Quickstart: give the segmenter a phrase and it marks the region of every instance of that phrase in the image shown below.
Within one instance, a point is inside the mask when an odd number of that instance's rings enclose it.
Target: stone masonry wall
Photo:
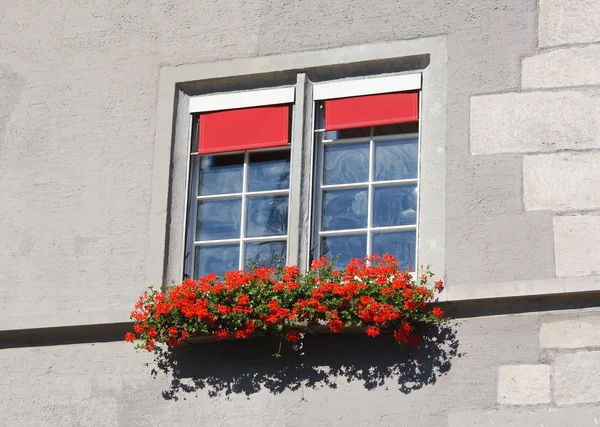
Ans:
[[[550,211],[553,215],[555,270],[557,277],[594,276],[600,275],[600,175],[597,170],[600,163],[600,2],[593,0],[541,0],[538,27],[539,46],[538,53],[522,60],[521,86],[520,91],[476,96],[471,99],[470,147],[473,155],[486,156],[507,153],[520,153],[523,157],[523,202],[526,212]]]
[[[483,427],[501,426],[522,427],[542,426],[547,427],[581,427],[594,426],[600,424],[600,318],[597,310],[559,314],[543,314],[539,319],[539,356],[534,363],[512,364],[500,365],[497,369],[497,405],[493,408],[481,410],[456,411],[449,415],[449,426],[454,427],[464,426]]]
[[[50,1],[44,11],[32,2],[0,1],[0,84],[0,166],[0,196],[7,212],[0,220],[0,234],[11,248],[0,253],[4,285],[0,309],[8,314],[53,313],[118,305],[128,307],[142,285],[147,209],[156,83],[159,66],[426,36],[449,33],[448,248],[449,279],[463,283],[562,277],[577,279],[600,275],[600,209],[598,164],[600,153],[600,77],[598,57],[600,42],[600,3],[596,0],[539,0],[538,53],[523,59],[520,68],[516,59],[533,45],[525,39],[534,2],[406,2],[398,16],[389,17],[397,2],[305,2],[205,2],[208,13],[198,17],[194,2],[69,2]],[[0,426],[167,426],[316,426],[581,427],[600,424],[600,309],[545,312],[465,318],[455,323],[458,354],[441,359],[423,382],[423,360],[412,365],[398,358],[397,347],[374,350],[372,341],[351,341],[351,352],[338,341],[317,343],[304,363],[271,359],[272,350],[260,340],[187,349],[188,361],[179,365],[178,381],[162,373],[150,355],[136,352],[120,337],[86,338],[82,327],[55,339],[50,331],[41,344],[0,340]],[[326,375],[307,375],[305,367],[324,368]],[[514,74],[521,69],[520,84],[515,90]],[[295,384],[303,379],[301,386],[277,388],[280,383]],[[498,220],[519,222],[498,227]],[[467,137],[469,99],[471,119]]]

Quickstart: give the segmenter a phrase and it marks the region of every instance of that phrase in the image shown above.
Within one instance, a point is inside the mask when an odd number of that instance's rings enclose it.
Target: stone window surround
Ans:
[[[445,164],[446,46],[443,37],[419,40],[348,47],[318,51],[161,68],[154,152],[153,187],[147,270],[148,282],[166,284],[178,281],[182,276],[185,229],[184,219],[190,130],[189,107],[190,97],[208,94],[273,88],[284,85],[294,85],[296,89],[292,128],[292,159],[303,159],[299,166],[296,161],[291,165],[292,185],[298,182],[297,188],[291,188],[290,212],[301,212],[301,217],[291,216],[289,228],[290,247],[288,254],[290,260],[297,259],[302,270],[307,267],[310,231],[310,207],[312,192],[313,120],[313,83],[394,75],[422,73],[420,134],[420,203],[418,249],[419,262],[431,265],[438,277],[444,277],[445,201]]]

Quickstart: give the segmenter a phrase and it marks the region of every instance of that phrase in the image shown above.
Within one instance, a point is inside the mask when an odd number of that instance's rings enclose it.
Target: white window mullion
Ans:
[[[241,240],[238,238],[233,238],[231,239],[223,239],[209,240],[195,241],[194,244],[196,246],[201,246],[220,245],[224,245],[231,244],[240,243]]]
[[[198,202],[194,196],[198,193],[199,181],[199,170],[200,166],[198,157],[192,157],[188,154],[187,159],[186,184],[186,201],[184,209],[184,219],[183,223],[185,224],[183,243],[184,244],[183,271],[184,275],[188,275],[192,279],[195,273],[195,247],[193,243],[195,239],[197,216],[197,206]],[[191,151],[193,140],[197,138],[199,129],[197,120],[190,116],[190,132],[188,136],[188,153]],[[186,254],[188,259],[186,264]]]
[[[361,228],[359,229],[350,229],[334,230],[322,231],[320,232],[320,236],[337,236],[352,235],[363,234],[367,232],[369,228]]]
[[[269,190],[265,191],[247,192],[246,191],[245,196],[249,198],[253,197],[270,196],[276,196],[289,195],[289,190],[287,189],[283,189],[281,190]]]
[[[218,200],[235,199],[239,198],[244,195],[242,194],[244,193],[228,193],[224,194],[220,194],[206,195],[197,196],[196,199],[197,201],[206,200]]]
[[[275,236],[268,236],[250,237],[246,237],[241,240],[245,243],[252,243],[257,242],[255,243],[274,242],[287,242],[288,236],[286,235],[277,235]]]
[[[314,172],[318,175],[316,182],[317,182],[315,190],[312,191],[318,191],[318,197],[316,197],[317,202],[314,209],[316,231],[314,234],[316,237],[316,242],[313,242],[314,255],[313,258],[316,259],[320,258],[321,254],[321,239],[322,231],[321,233],[323,210],[323,201],[324,193],[323,189],[324,167],[324,156],[323,133],[318,136],[317,144],[317,148],[319,151],[317,157],[316,168],[314,168]],[[320,104],[321,114],[324,106]]]
[[[244,196],[249,197],[272,196],[288,195],[290,190],[284,189],[280,190],[271,190],[251,192],[229,193],[224,194],[204,195],[195,197],[198,200],[209,200],[232,199],[239,198]]]
[[[373,195],[374,191],[373,187],[374,177],[374,152],[375,150],[373,138],[374,134],[374,127],[371,127],[371,139],[369,143],[369,177],[368,196],[367,219],[367,255],[372,256],[372,234],[371,230],[373,226]]]
[[[415,245],[415,262],[414,271],[418,273],[419,259],[419,242],[420,226],[419,228],[420,220],[420,190],[421,184],[420,180],[421,172],[421,153],[422,141],[421,137],[422,133],[422,93],[420,90],[418,99],[419,117],[417,133],[418,142],[417,161],[417,192],[416,215]]]
[[[378,181],[372,183],[373,186],[378,187],[400,186],[403,185],[413,185],[418,184],[418,179],[404,179],[400,180]]]
[[[243,179],[242,184],[242,206],[241,211],[240,234],[241,240],[240,244],[239,267],[240,270],[244,269],[245,265],[244,256],[244,243],[246,223],[247,198],[246,196],[247,190],[249,153],[247,150],[244,154]]]
[[[350,189],[367,188],[369,184],[369,182],[361,182],[361,183],[339,184],[322,185],[321,188],[323,190],[337,190]]]

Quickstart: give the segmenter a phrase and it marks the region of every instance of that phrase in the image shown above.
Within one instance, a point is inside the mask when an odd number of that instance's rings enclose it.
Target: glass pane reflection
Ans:
[[[374,188],[373,209],[373,227],[405,225],[411,225],[416,224],[417,212],[417,189],[416,185],[402,185],[404,186],[384,187]]]
[[[394,141],[379,141],[375,143],[375,180],[378,181],[408,179],[413,179],[417,178],[418,164],[418,137],[413,139],[405,139]]]
[[[203,156],[200,160],[200,178],[198,195],[212,195],[219,194],[238,193],[242,191],[244,154],[234,154],[229,155]]]
[[[290,155],[290,150],[280,150],[276,151],[250,153],[249,158],[248,181],[248,192],[289,189]]]
[[[277,235],[287,235],[288,211],[288,196],[271,196],[269,197],[248,197],[247,203],[246,237],[259,237]]]
[[[222,276],[225,272],[239,270],[239,256],[240,248],[238,243],[234,245],[216,245],[196,247],[194,271],[194,278],[198,278],[207,274],[212,273]]]
[[[404,270],[409,266],[415,267],[416,257],[416,231],[408,231],[404,232],[380,233],[373,233],[372,237],[373,247],[372,253],[381,255],[388,253],[395,256],[400,262],[399,267]]]
[[[367,253],[367,238],[366,234],[361,234],[359,235],[329,236],[321,237],[321,255],[325,255],[333,261],[336,268],[344,268],[352,258],[363,258]]]
[[[331,230],[352,229],[363,228],[367,226],[368,194],[367,189],[353,190],[332,190],[323,192],[322,227],[324,231]]]
[[[277,261],[278,261],[285,265],[286,251],[287,245],[285,241],[283,242],[271,242],[249,243],[245,243],[245,263],[258,263],[258,265],[270,268],[277,266]]]
[[[328,185],[333,184],[341,184],[363,182],[369,181],[369,143],[360,143],[358,144],[330,145],[324,147],[324,154],[325,158],[324,165],[324,184]]]
[[[236,238],[240,238],[241,208],[241,199],[233,199],[229,200],[220,200],[198,201],[198,210],[196,232],[196,240],[212,240]]]

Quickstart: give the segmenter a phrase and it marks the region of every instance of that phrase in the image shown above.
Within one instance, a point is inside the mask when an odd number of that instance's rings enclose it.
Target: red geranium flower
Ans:
[[[379,335],[380,333],[380,328],[377,326],[369,326],[366,331],[366,334],[371,337],[375,337]]]
[[[442,309],[438,307],[434,307],[432,310],[432,314],[437,317],[440,318],[444,315],[444,313]]]
[[[223,329],[219,329],[215,334],[218,340],[222,340],[226,338],[228,335],[229,334],[227,330]]]
[[[287,340],[294,343],[298,343],[300,335],[298,330],[293,329],[289,331],[287,335]]]

